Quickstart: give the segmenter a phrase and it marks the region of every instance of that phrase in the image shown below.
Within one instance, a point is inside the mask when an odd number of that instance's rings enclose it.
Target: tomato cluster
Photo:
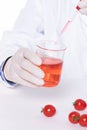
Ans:
[[[80,123],[78,124],[85,127],[87,127],[87,114],[85,114],[79,115],[81,114],[77,111],[81,111],[86,109],[87,105],[87,103],[82,99],[76,99],[73,104],[73,105],[75,109],[75,111],[70,112],[68,116],[69,121],[74,124]],[[46,105],[42,108],[41,112],[43,112],[43,114],[47,117],[51,117],[55,115],[56,114],[56,110],[55,106],[51,105],[52,104],[48,104]]]
[[[68,118],[71,123],[76,124],[78,123],[82,126],[87,127],[87,114],[84,114],[80,115],[80,113],[76,111],[73,111],[69,113]],[[75,110],[81,111],[85,109],[86,109],[87,104],[86,103],[83,99],[77,99],[76,101],[75,99],[74,105],[73,103]]]
[[[77,124],[78,123],[82,126],[87,127],[87,114],[84,114],[80,115],[80,113],[75,111],[74,111],[70,113],[68,117],[70,122],[74,124]]]

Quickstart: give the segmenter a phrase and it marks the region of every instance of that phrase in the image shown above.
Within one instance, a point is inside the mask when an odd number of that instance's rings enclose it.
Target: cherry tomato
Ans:
[[[45,116],[49,117],[53,117],[51,116],[55,115],[56,111],[56,109],[53,105],[47,104],[49,105],[45,105],[41,112],[43,112]]]
[[[78,110],[84,110],[86,107],[86,102],[82,99],[79,99],[75,100],[74,104],[73,104],[75,109]]]
[[[68,118],[71,123],[76,124],[78,123],[80,118],[80,114],[78,112],[74,111],[70,112],[72,113],[69,113]]]
[[[80,116],[79,124],[82,126],[87,127],[87,114],[84,114]]]

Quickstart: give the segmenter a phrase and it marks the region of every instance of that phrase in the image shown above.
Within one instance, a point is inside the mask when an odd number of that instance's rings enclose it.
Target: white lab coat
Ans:
[[[0,63],[6,59],[7,57],[12,55],[21,47],[26,47],[30,49],[34,50],[34,46],[37,41],[45,38],[46,39],[52,39],[52,40],[56,38],[56,32],[60,32],[64,25],[67,21],[75,8],[78,2],[78,0],[28,0],[26,4],[25,8],[22,9],[18,18],[16,21],[16,22],[12,31],[8,31],[4,32],[3,36],[1,40],[0,49]],[[70,24],[67,29],[63,34],[62,37],[64,42],[67,47],[67,49],[65,55],[64,61],[62,74],[62,78],[82,78],[87,76],[87,60],[85,59],[87,55],[87,16],[86,16],[79,13],[77,15]],[[43,34],[42,32],[44,32],[44,36]]]

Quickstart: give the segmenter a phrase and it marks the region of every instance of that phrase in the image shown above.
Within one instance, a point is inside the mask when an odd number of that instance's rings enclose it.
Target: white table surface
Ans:
[[[80,98],[81,98],[87,101],[87,80],[86,78],[84,79],[73,79],[61,80],[61,81],[58,87],[54,88],[33,88],[23,87],[21,86],[14,89],[7,88],[1,85],[0,86],[0,130],[78,130],[76,129],[81,130],[87,129],[87,128],[82,127],[78,124],[79,125],[74,125],[69,122],[67,117],[68,117],[69,112],[76,110],[74,109],[72,104],[75,99]],[[46,104],[52,104],[56,107],[57,111],[56,115],[50,118],[45,117],[40,111],[41,111],[41,108]],[[80,113],[87,113],[87,109],[82,112]]]

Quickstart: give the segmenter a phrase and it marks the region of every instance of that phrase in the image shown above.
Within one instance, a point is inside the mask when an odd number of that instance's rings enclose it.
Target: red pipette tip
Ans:
[[[77,4],[76,9],[79,10],[80,10],[80,8]]]

